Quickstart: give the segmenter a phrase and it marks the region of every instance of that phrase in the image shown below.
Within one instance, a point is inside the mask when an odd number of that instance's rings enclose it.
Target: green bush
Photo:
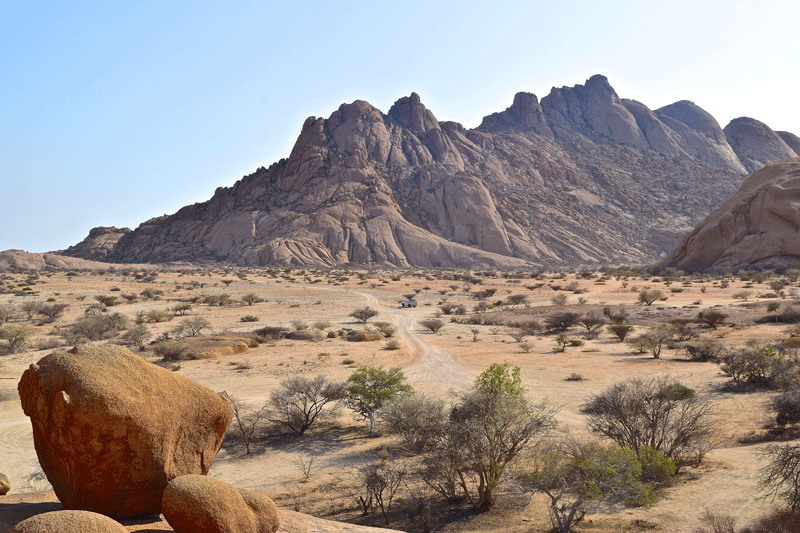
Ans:
[[[641,480],[647,482],[664,483],[670,480],[676,473],[677,467],[674,461],[668,457],[661,451],[651,447],[646,446],[639,449],[638,457],[642,468]]]

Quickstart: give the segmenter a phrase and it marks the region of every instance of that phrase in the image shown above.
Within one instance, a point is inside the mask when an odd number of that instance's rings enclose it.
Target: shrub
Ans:
[[[642,448],[649,446],[658,450],[674,461],[677,467],[699,464],[711,448],[710,439],[713,433],[710,403],[699,398],[695,391],[669,377],[645,379],[632,378],[618,383],[601,393],[590,397],[585,411],[589,414],[588,424],[591,430],[612,440],[622,447],[633,449],[639,456]]]
[[[206,319],[202,317],[194,317],[185,319],[172,330],[176,335],[192,337],[198,336],[204,330],[211,329],[211,323]]]
[[[406,450],[412,453],[420,453],[431,450],[439,440],[444,430],[447,421],[447,417],[444,410],[444,401],[427,397],[423,394],[415,393],[401,396],[385,406],[380,415],[380,419],[387,427],[391,433],[398,435],[401,439],[401,446]]]
[[[435,334],[439,332],[444,325],[444,321],[434,318],[430,318],[428,319],[424,319],[418,323]]]
[[[396,339],[390,339],[386,344],[384,347],[387,350],[397,350],[401,349],[402,346],[400,342]]]
[[[5,340],[8,344],[9,353],[16,353],[22,350],[30,338],[30,332],[25,326],[9,325],[0,327],[0,339]]]
[[[378,315],[379,313],[378,311],[366,305],[365,307],[352,311],[349,316],[350,316],[363,323],[361,324],[367,324],[368,320]]]
[[[274,422],[280,424],[298,436],[302,436],[323,414],[323,410],[328,404],[335,403],[344,398],[345,394],[345,384],[341,382],[329,382],[325,376],[320,375],[313,379],[301,376],[296,376],[285,380],[281,383],[279,388],[271,393],[270,412],[270,419]]]
[[[723,345],[713,340],[705,339],[697,342],[685,344],[684,348],[690,360],[695,361],[703,362],[716,360],[723,351]]]
[[[394,325],[389,322],[376,322],[375,324],[378,329],[385,337],[390,338],[396,333],[397,329]]]
[[[180,360],[182,355],[185,351],[185,347],[176,342],[162,342],[153,346],[153,352],[158,356],[163,358],[163,360],[168,361]]]
[[[624,342],[628,334],[634,329],[633,326],[626,324],[620,324],[617,323],[610,325],[607,329],[618,338],[620,342]]]
[[[639,302],[645,304],[649,306],[656,301],[662,301],[667,299],[667,297],[662,291],[654,289],[643,289],[639,294]]]
[[[242,322],[255,322],[259,321],[259,317],[252,315],[246,315],[240,318],[241,323]]]
[[[707,325],[713,329],[717,329],[717,326],[723,322],[729,315],[720,311],[712,309],[708,309],[703,311],[698,314],[698,320]]]
[[[549,332],[564,332],[573,326],[577,324],[580,316],[578,313],[565,312],[550,316],[545,319]]]

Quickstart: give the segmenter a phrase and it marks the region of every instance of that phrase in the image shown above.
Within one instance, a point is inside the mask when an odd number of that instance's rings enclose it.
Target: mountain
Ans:
[[[768,136],[758,136],[742,122],[729,130],[733,142],[710,114],[686,100],[653,111],[640,102],[620,98],[603,75],[594,75],[582,86],[555,88],[540,101],[531,93],[518,93],[509,109],[485,117],[479,127],[469,130],[454,122],[439,121],[415,93],[398,100],[386,114],[364,101],[343,104],[327,118],[308,117],[289,157],[217,190],[211,200],[182,208],[175,214],[146,221],[134,230],[97,229],[83,242],[62,253],[93,259],[122,262],[223,260],[245,265],[338,265],[351,263],[401,266],[512,267],[588,263],[645,263],[667,253],[694,224],[733,195],[750,168],[789,154],[792,139],[758,125]]]
[[[800,267],[800,161],[800,157],[768,164],[748,177],[733,197],[712,213],[681,241],[678,247],[657,266],[662,269],[668,267],[689,271],[718,270],[728,269],[733,270],[755,266],[775,268]]]

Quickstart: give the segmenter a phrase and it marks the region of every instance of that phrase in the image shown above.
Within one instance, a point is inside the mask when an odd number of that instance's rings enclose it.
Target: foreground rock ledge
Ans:
[[[36,514],[63,509],[52,491],[11,494],[3,498],[0,508],[0,533],[7,533],[18,523]],[[277,513],[280,525],[279,533],[401,533],[395,530],[362,526],[325,520],[292,511],[278,509]],[[149,533],[156,531],[174,531],[164,519],[157,517],[150,517],[143,519],[124,519],[119,521],[127,531]]]
[[[114,346],[85,346],[67,351],[53,352],[25,371],[18,385],[23,411],[32,421],[34,443],[39,461],[56,494],[66,509],[94,511],[117,519],[160,513],[162,492],[171,479],[184,474],[206,474],[219,450],[232,415],[230,402],[202,385],[152,364],[125,348]]]

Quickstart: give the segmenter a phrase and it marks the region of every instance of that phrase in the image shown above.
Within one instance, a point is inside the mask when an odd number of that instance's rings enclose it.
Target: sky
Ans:
[[[229,186],[246,174],[288,156],[306,117],[328,117],[342,104],[364,99],[385,113],[397,99],[416,91],[436,117],[476,128],[483,116],[506,109],[521,90],[545,97],[552,87],[581,85],[593,74],[605,74],[620,97],[638,100],[653,110],[679,100],[691,100],[714,116],[723,128],[733,118],[749,115],[774,129],[800,134],[800,108],[797,104],[800,2],[764,0],[498,1],[281,1],[230,2],[129,0],[29,1],[4,3],[0,29],[0,250],[56,251],[77,243],[95,226],[131,227],[211,197],[218,186]]]

